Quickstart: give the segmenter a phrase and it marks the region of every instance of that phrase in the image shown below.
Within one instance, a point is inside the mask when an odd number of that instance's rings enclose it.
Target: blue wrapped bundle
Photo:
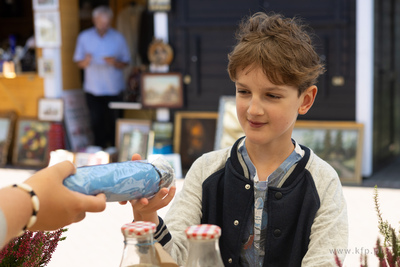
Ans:
[[[135,199],[139,199],[144,197],[149,198],[153,196],[163,187],[169,187],[172,183],[174,179],[174,173],[170,164],[164,158],[160,157],[151,163],[144,161],[131,161],[90,166],[79,167],[74,175],[67,177],[64,181],[64,185],[70,189],[88,195],[96,195],[103,192],[107,198],[107,202],[118,201],[125,201]]]

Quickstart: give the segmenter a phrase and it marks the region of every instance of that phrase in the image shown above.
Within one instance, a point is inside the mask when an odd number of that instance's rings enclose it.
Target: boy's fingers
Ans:
[[[131,160],[133,161],[137,160],[141,160],[141,156],[138,154],[133,154]]]
[[[174,186],[172,186],[169,190],[168,194],[163,198],[163,202],[164,206],[168,205],[173,198],[175,194],[176,190],[176,187]]]
[[[158,193],[157,193],[155,197],[161,199],[162,199],[169,193],[169,189],[167,188],[161,188]]]

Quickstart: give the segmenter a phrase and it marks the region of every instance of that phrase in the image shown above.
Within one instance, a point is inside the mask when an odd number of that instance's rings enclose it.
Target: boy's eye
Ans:
[[[249,92],[246,90],[241,89],[237,89],[237,93],[240,94],[245,94]]]
[[[272,94],[268,94],[266,95],[270,98],[276,99],[280,99],[281,97],[277,95]]]

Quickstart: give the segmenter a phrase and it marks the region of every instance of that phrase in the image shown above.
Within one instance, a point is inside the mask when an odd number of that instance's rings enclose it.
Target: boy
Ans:
[[[306,114],[311,107],[317,94],[316,80],[324,69],[303,26],[297,20],[285,18],[280,15],[257,13],[241,24],[238,34],[238,43],[229,55],[228,72],[236,87],[236,105],[238,118],[245,135],[230,148],[208,153],[196,160],[186,175],[184,187],[169,210],[164,223],[155,210],[169,203],[175,192],[175,188],[161,190],[155,199],[132,202],[135,220],[150,220],[158,224],[155,237],[181,266],[187,258],[187,243],[184,231],[188,226],[203,223],[215,224],[221,226],[220,250],[225,266],[335,266],[333,250],[347,248],[348,226],[346,205],[338,175],[331,166],[316,155],[309,149],[296,143],[291,137],[298,114]]]

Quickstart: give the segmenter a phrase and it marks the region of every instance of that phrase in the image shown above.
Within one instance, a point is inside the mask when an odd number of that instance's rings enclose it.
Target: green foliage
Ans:
[[[389,224],[387,220],[383,220],[383,217],[380,208],[378,192],[377,186],[375,186],[374,198],[375,208],[378,218],[378,227],[380,232],[384,238],[383,246],[382,246],[379,237],[377,241],[376,254],[379,259],[379,266],[386,267],[384,266],[396,267],[400,267],[400,254],[399,256],[400,248],[400,234],[398,237],[396,234],[396,230]]]
[[[383,246],[379,237],[376,242],[375,254],[379,260],[379,267],[400,267],[400,230],[396,235],[396,230],[389,224],[387,220],[384,220],[380,209],[379,199],[377,186],[375,186],[374,197],[375,209],[377,213],[378,219],[378,227],[381,234],[384,238]],[[360,267],[367,267],[367,255],[360,255]],[[341,267],[342,265],[335,251],[335,259],[337,266]]]

